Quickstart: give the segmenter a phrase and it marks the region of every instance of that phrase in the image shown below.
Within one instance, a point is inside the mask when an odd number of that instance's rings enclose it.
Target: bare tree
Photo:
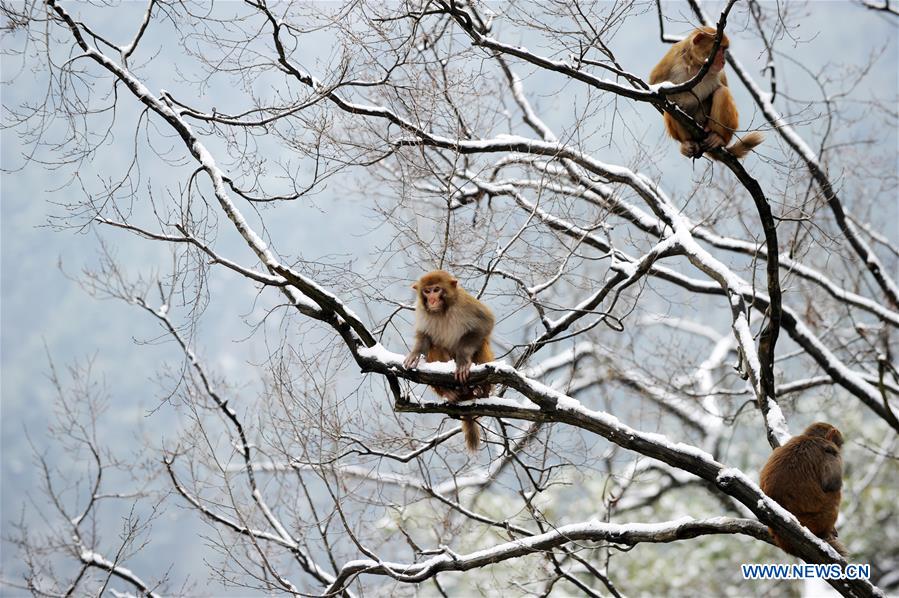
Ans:
[[[846,565],[846,561],[759,490],[754,480],[769,451],[813,420],[832,421],[850,440],[841,533],[856,562],[872,564],[872,579],[829,579],[843,596],[873,596],[899,586],[899,541],[895,513],[899,378],[893,354],[899,318],[896,226],[896,97],[854,97],[878,60],[812,70],[789,51],[815,41],[797,27],[811,18],[793,4],[613,2],[472,3],[449,0],[379,4],[233,2],[209,5],[151,0],[130,29],[104,26],[113,6],[47,1],[3,6],[6,35],[26,66],[42,56],[47,95],[22,106],[6,106],[6,124],[34,148],[27,161],[52,168],[69,193],[57,227],[102,231],[102,266],[80,278],[90,292],[130,303],[181,352],[181,366],[167,373],[161,408],[181,415],[182,429],[151,435],[155,462],[129,471],[119,452],[98,442],[94,392],[67,393],[59,381],[64,432],[91,460],[88,489],[66,496],[53,465],[42,461],[51,533],[36,539],[23,523],[12,537],[31,570],[25,581],[7,582],[44,596],[126,591],[143,595],[198,592],[164,568],[149,575],[128,569],[129,556],[153,535],[146,522],[161,505],[187,506],[209,526],[204,538],[218,553],[207,574],[225,587],[298,595],[519,593],[596,595],[747,592],[789,593],[795,586],[777,581],[742,581],[738,564],[789,559],[771,545],[771,527],[808,563]],[[722,149],[691,164],[660,137],[664,111],[698,134],[702,128],[668,99],[674,88],[648,85],[643,75],[669,42],[699,23],[730,35],[729,76],[744,98],[743,126],[767,131],[768,142],[744,164]],[[472,368],[471,383],[493,383],[494,396],[460,403],[445,402],[424,385],[454,385],[451,369],[437,363],[403,368],[411,330],[411,281],[433,267],[448,269],[499,315],[496,362]],[[266,351],[251,367],[258,383],[248,388],[223,376],[204,354],[198,328],[223,285],[256,294],[249,340]],[[355,228],[325,251],[305,245],[301,208],[341,206],[333,189],[354,198]],[[166,274],[133,273],[116,260],[106,240],[121,232],[171,248]],[[84,525],[105,526],[101,497],[131,509],[115,544]],[[478,416],[486,446],[476,455],[466,455],[454,418]],[[756,81],[740,46],[759,49],[767,84]],[[81,174],[111,154],[116,158],[95,182]],[[359,234],[377,226],[384,243],[369,248]],[[804,77],[817,99],[776,77]],[[857,19],[890,18],[856,5]],[[643,55],[620,51],[637,34]],[[165,166],[165,176],[146,176],[152,164]],[[132,475],[107,479],[109,468]],[[211,100],[206,90],[232,90]]]

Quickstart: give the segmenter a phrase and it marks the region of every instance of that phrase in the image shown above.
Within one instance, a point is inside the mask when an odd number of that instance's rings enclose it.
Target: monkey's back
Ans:
[[[827,459],[839,459],[835,445],[822,438],[802,436],[792,439],[774,451],[761,472],[760,487],[769,496],[794,515],[815,534],[821,536],[832,530],[837,518],[841,496],[841,488],[827,489],[826,478]]]
[[[685,44],[685,39],[672,45],[657,65],[652,70],[649,76],[649,83],[653,85],[669,80],[670,76],[678,57],[683,53],[683,48]]]

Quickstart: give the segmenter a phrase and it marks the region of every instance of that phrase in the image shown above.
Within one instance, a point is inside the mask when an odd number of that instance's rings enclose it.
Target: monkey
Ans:
[[[441,269],[423,275],[412,287],[417,293],[415,335],[413,347],[403,362],[406,368],[416,368],[423,353],[427,362],[455,360],[455,379],[461,385],[460,389],[432,387],[435,392],[452,402],[489,396],[491,385],[479,385],[473,388],[467,385],[472,364],[486,363],[494,359],[490,344],[490,338],[495,322],[494,315],[487,306],[460,287],[456,278]],[[460,420],[468,451],[475,452],[480,444],[480,432],[474,418],[464,417]]]
[[[825,540],[841,555],[848,556],[848,551],[838,539],[835,527],[841,500],[842,476],[842,459],[840,453],[844,438],[837,428],[828,423],[818,422],[809,426],[805,431],[774,450],[760,473],[760,486],[763,492],[797,517],[800,523],[817,536]],[[769,529],[777,546],[790,553],[790,546],[784,539]]]
[[[718,50],[705,76],[691,90],[671,95],[670,99],[706,129],[705,139],[697,140],[667,111],[663,116],[668,135],[681,143],[681,153],[688,158],[698,157],[707,150],[723,147],[737,158],[742,158],[765,139],[761,132],[751,132],[730,146],[726,148],[739,124],[738,111],[729,89],[724,71],[725,52],[729,46],[729,39],[724,35]],[[696,75],[710,55],[717,32],[714,27],[698,27],[683,40],[673,45],[651,72],[649,82],[655,84],[667,81],[676,84],[682,84]]]

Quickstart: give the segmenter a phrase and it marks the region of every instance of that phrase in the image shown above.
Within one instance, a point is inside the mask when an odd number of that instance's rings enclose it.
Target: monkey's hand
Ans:
[[[462,383],[466,383],[469,378],[472,364],[469,360],[468,362],[458,363],[455,374],[455,378],[458,382]]]
[[[685,141],[681,143],[680,152],[686,157],[691,158],[695,158],[699,156],[703,153],[703,145],[697,142],[693,141]]]
[[[405,368],[410,369],[417,367],[422,354],[413,352],[407,355],[403,363]]]

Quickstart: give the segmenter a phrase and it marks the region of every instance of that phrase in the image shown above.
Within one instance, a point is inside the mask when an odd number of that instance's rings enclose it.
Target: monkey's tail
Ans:
[[[765,137],[761,132],[755,131],[747,134],[728,147],[727,150],[737,158],[741,159],[744,157],[757,146],[763,142]]]
[[[480,430],[475,418],[473,417],[465,416],[460,418],[462,430],[464,436],[467,449],[472,453],[476,453],[480,446]]]
[[[838,538],[836,530],[833,530],[825,539],[840,555],[844,557],[848,557],[849,553],[847,548],[842,543]]]

